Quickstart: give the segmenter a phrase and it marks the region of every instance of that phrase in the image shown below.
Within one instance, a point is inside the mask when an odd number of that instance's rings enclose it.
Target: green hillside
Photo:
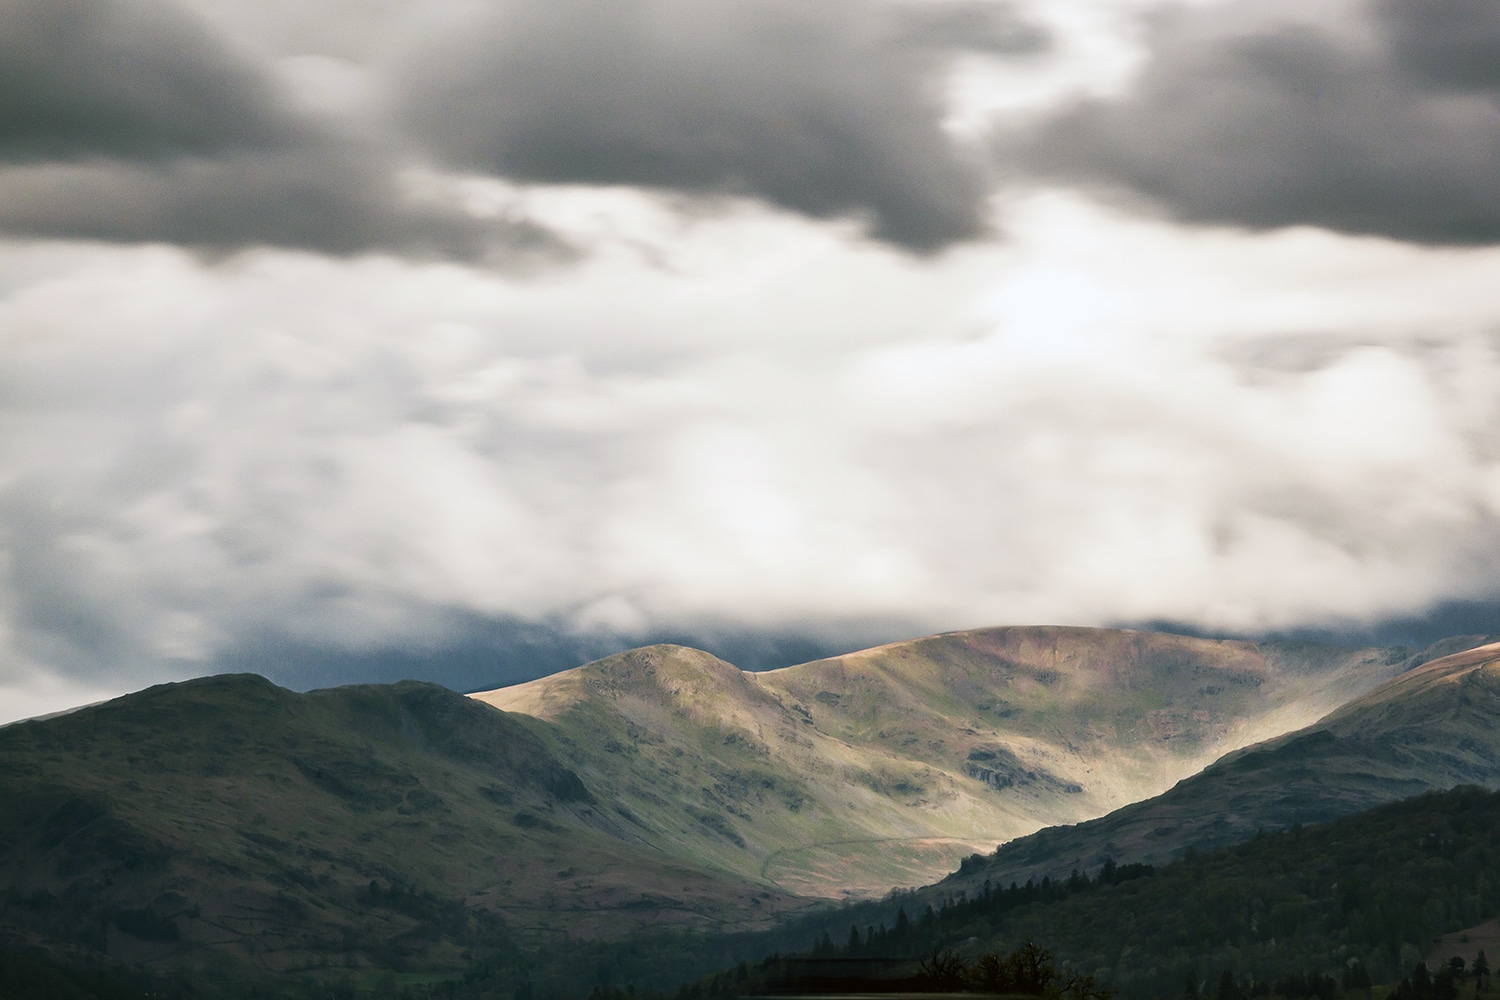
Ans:
[[[416,683],[343,688],[298,695],[253,676],[223,676],[158,687],[67,716],[0,729],[0,920],[12,938],[184,974],[254,978],[280,974],[364,978],[378,969],[453,973],[468,966],[471,951],[491,952],[548,930],[611,937],[643,926],[751,921],[796,902],[645,846],[632,821],[596,795],[534,734],[535,720],[514,718],[440,687]]]
[[[1227,752],[1305,725],[1400,672],[1407,664],[1405,651],[1342,648],[1305,643],[1219,641],[1128,630],[1033,627],[977,630],[933,636],[760,674],[746,673],[703,652],[669,645],[635,650],[529,683],[473,696],[508,711],[530,714],[556,727],[539,733],[591,788],[604,788],[638,820],[651,844],[805,896],[865,897],[938,879],[969,855],[1040,828],[1092,818],[1164,790]]]
[[[1046,876],[1064,877],[1073,869],[1096,868],[1108,856],[1120,861],[1163,862],[1191,845],[1201,848],[1237,843],[1259,831],[1323,821],[1426,791],[1466,784],[1500,788],[1500,642],[1437,658],[1350,702],[1313,725],[1232,754],[1161,795],[1123,808],[1096,821],[1047,830],[1004,846],[992,856],[973,862],[933,892],[971,890],[986,879],[1001,884]]]

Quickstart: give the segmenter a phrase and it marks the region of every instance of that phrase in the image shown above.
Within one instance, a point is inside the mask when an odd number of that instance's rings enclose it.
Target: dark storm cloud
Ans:
[[[10,0],[0,7],[0,160],[12,162],[106,156],[151,160],[186,154],[208,154],[231,148],[264,147],[285,143],[286,123],[278,117],[267,84],[200,29],[166,7],[148,2],[128,4],[106,0]]]
[[[1388,32],[1392,48],[1399,65],[1439,88],[1484,91],[1500,89],[1500,6],[1490,0],[1378,0],[1375,8],[1382,27]]]
[[[1268,7],[1242,3],[1174,12],[1155,26],[1151,62],[1129,94],[1117,100],[1092,100],[1067,109],[1009,151],[1036,173],[1144,194],[1183,220],[1265,227],[1304,224],[1433,244],[1480,244],[1500,241],[1500,27],[1494,5],[1473,0],[1384,0],[1366,9],[1367,25],[1276,21]]]
[[[551,245],[540,229],[522,224],[480,222],[455,210],[405,203],[394,176],[391,154],[337,137],[285,108],[268,79],[180,12],[159,3],[104,0],[15,0],[0,6],[0,233],[25,237],[93,239],[122,242],[163,241],[217,251],[269,245],[344,254],[378,250],[478,259]]]
[[[386,251],[435,257],[503,262],[517,254],[562,252],[559,244],[540,227],[518,222],[474,220],[456,211],[405,205],[392,177],[381,169],[379,156],[366,165],[348,151],[332,148],[221,154],[215,157],[181,158],[147,165],[118,161],[32,165],[0,170],[0,232],[26,237],[89,239],[111,242],[167,242],[218,253],[262,244],[341,255]]]
[[[414,89],[406,108],[408,124],[450,162],[527,181],[642,185],[696,193],[749,195],[813,217],[862,216],[876,237],[919,251],[931,251],[982,232],[985,186],[979,171],[956,150],[941,128],[940,59],[934,48],[965,45],[1010,51],[1034,51],[1043,41],[1001,5],[938,5],[921,15],[849,0],[816,3],[653,0],[563,0],[546,4],[510,4],[456,47],[438,48],[414,74]]]

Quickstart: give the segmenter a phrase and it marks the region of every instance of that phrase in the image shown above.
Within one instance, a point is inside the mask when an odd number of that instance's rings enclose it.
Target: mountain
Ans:
[[[67,962],[106,959],[217,983],[352,980],[371,989],[395,975],[431,979],[500,974],[519,985],[548,967],[553,983],[638,959],[642,931],[753,930],[837,895],[872,895],[934,879],[977,850],[1042,826],[1098,815],[1134,796],[1158,792],[1217,756],[1309,721],[1404,670],[1402,654],[1304,644],[1227,642],[1127,631],[1020,627],[945,634],[756,675],[686,647],[645,647],[514,688],[467,697],[430,684],[363,685],[297,694],[250,675],[219,676],[157,687],[58,717],[0,728],[0,947],[38,945]],[[628,941],[582,970],[551,943],[563,937]]]
[[[296,972],[355,974],[374,967],[461,971],[468,950],[497,950],[531,927],[597,935],[655,925],[741,926],[800,902],[653,849],[534,734],[534,720],[518,719],[438,686],[408,682],[297,694],[242,674],[164,685],[48,721],[22,723],[0,730],[0,921],[8,938],[190,974],[252,978]]]
[[[1205,848],[1242,842],[1256,832],[1325,821],[1424,792],[1466,784],[1500,789],[1500,642],[1492,642],[1431,660],[1348,703],[1314,724],[1230,754],[1161,795],[1125,807],[1094,821],[1046,830],[1003,846],[990,857],[972,860],[959,872],[932,890],[936,894],[973,889],[987,879],[996,885],[1096,868],[1108,857],[1118,862],[1162,862],[1190,847]]]
[[[969,855],[1046,826],[1078,822],[1163,791],[1227,752],[1305,725],[1405,669],[1407,651],[1350,649],[1307,643],[1222,641],[1130,630],[1024,627],[975,630],[926,637],[763,673],[746,673],[701,651],[666,645],[634,650],[532,682],[471,696],[497,707],[548,722],[535,732],[590,788],[607,790],[643,838],[660,848],[799,895],[860,898],[937,879]]]

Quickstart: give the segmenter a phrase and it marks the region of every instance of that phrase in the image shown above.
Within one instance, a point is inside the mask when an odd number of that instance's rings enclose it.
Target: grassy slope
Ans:
[[[1358,698],[1309,727],[1234,753],[1161,795],[1077,826],[1046,830],[1003,847],[994,856],[945,882],[938,892],[975,886],[987,878],[1001,884],[1097,867],[1107,855],[1119,861],[1164,861],[1191,844],[1202,847],[1236,843],[1263,829],[1324,821],[1430,790],[1468,784],[1500,788],[1500,642],[1433,660]]]
[[[480,911],[502,916],[512,930],[532,926],[608,935],[655,922],[707,924],[773,910],[791,902],[642,845],[626,819],[606,809],[533,731],[535,720],[517,719],[436,686],[411,683],[293,694],[257,677],[232,676],[165,685],[67,716],[0,729],[0,885],[7,886],[0,923],[27,929],[22,936],[166,968],[255,975],[333,966],[461,969],[466,941],[492,948],[508,933]]]
[[[956,867],[961,857],[1047,825],[1076,822],[1161,791],[1228,751],[1303,725],[1399,672],[1403,664],[1387,650],[1350,650],[1310,644],[1229,642],[1132,631],[1037,627],[981,630],[935,636],[760,674],[748,674],[697,650],[666,646],[635,650],[534,682],[473,696],[510,711],[527,713],[556,726],[537,730],[592,788],[604,788],[638,820],[644,837],[663,848],[803,894],[863,896],[929,881]]]

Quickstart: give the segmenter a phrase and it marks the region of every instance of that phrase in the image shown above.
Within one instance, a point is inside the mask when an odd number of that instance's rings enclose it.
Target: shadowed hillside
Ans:
[[[495,950],[531,927],[609,935],[654,924],[741,925],[790,901],[643,846],[628,820],[611,810],[531,731],[535,720],[518,719],[437,686],[413,683],[343,688],[298,695],[253,676],[221,676],[159,687],[45,722],[22,723],[0,731],[0,879],[0,920],[29,940],[154,968],[246,975],[316,971],[356,975],[373,967],[460,970],[467,950]]]
[[[1494,918],[1500,914],[1500,795],[1467,786],[1379,806],[1321,826],[1296,827],[1163,865],[1108,865],[1061,880],[947,895],[930,910],[911,898],[847,906],[764,937],[763,955],[780,955],[751,965],[749,976],[725,970],[677,992],[675,1000],[799,992],[873,996],[892,988],[932,992],[967,987],[983,994],[1008,978],[1011,995],[1098,997],[1097,986],[1116,991],[1126,1000],[1181,997],[1363,1000],[1392,995],[1374,984],[1393,986],[1426,957],[1432,973],[1451,969],[1449,958],[1460,954],[1471,967],[1485,941],[1494,949]],[[1020,966],[985,960],[1032,949],[1036,941],[1057,960],[1053,991],[1046,990]],[[1496,986],[1467,976],[1459,992],[1428,992],[1428,1000],[1496,996]],[[1060,987],[1073,976],[1091,976],[1095,983],[1072,991]]]

